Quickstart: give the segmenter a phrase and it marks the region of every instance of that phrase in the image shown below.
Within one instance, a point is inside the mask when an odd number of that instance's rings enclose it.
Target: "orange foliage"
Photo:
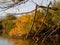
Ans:
[[[20,36],[29,32],[29,27],[30,29],[29,25],[30,27],[33,17],[33,15],[23,15],[19,17],[15,20],[13,20],[13,24],[14,22],[16,26],[15,27],[14,29],[13,27],[9,33],[10,36],[17,36],[15,35]],[[27,27],[28,27],[28,28],[27,29]]]
[[[12,35],[17,36],[15,35],[20,36],[24,35],[22,34],[27,34],[30,30],[31,25],[33,20],[34,14],[33,12],[32,14],[28,14],[20,16],[15,20],[13,20],[13,24],[14,22],[16,26],[14,27],[16,28],[11,29],[11,31],[9,33],[10,36],[14,36]],[[44,15],[41,14],[39,10],[37,13],[37,14],[34,24],[33,29],[31,30],[37,31],[37,28],[35,28],[40,26],[42,22],[45,23],[45,22],[49,22],[48,21],[47,17],[44,21],[44,22],[43,21]],[[44,25],[42,26],[44,27]],[[44,29],[45,28],[43,28],[43,29]]]

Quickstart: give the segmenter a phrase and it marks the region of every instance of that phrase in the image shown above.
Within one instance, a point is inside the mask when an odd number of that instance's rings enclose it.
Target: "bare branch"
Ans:
[[[59,25],[55,30],[51,30],[53,31],[48,35],[48,34],[44,36],[43,40],[41,41],[44,42],[46,38],[50,36],[60,28]]]
[[[50,36],[60,28],[60,26],[59,26],[49,34],[48,37]]]
[[[15,15],[26,14],[31,13],[35,11],[35,9],[33,10],[28,12],[18,13],[9,13]]]
[[[41,6],[37,4],[32,0],[33,3],[39,6],[39,8],[48,8],[45,6]],[[56,10],[60,10],[60,9],[59,9],[55,7],[49,7],[49,9]]]
[[[29,33],[27,33],[26,38],[26,40],[28,36],[32,29],[34,25],[35,20],[37,13],[36,15],[37,11],[37,7],[39,6],[36,5],[35,13],[33,21],[31,26],[30,29]]]
[[[6,9],[0,11],[4,11],[17,6],[24,3],[28,1],[28,0],[27,1],[23,1],[18,3],[12,4],[10,6],[4,7],[0,7],[1,8],[3,9],[4,8]]]
[[[51,3],[51,1],[48,6],[46,11],[46,15],[44,16],[43,21],[39,27],[39,28],[33,37],[34,39],[35,37],[38,33],[39,33],[41,29],[45,19],[48,14],[48,10]]]

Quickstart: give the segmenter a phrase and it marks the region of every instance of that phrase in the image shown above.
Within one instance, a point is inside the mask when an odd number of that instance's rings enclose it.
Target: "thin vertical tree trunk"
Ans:
[[[41,29],[45,19],[48,14],[49,6],[51,5],[51,1],[48,6],[46,11],[46,15],[44,16],[42,24],[39,26],[39,28],[33,37],[34,39],[35,37],[38,33],[39,33]]]
[[[28,33],[27,34],[25,38],[26,40],[28,36],[32,29],[34,25],[35,19],[37,14],[37,10],[38,6],[36,5],[35,13],[34,18],[32,24],[30,28],[30,32]]]

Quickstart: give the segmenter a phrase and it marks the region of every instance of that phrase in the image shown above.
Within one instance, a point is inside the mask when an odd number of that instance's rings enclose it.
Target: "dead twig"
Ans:
[[[51,2],[50,2],[47,8],[46,15],[45,15],[41,24],[39,27],[39,28],[33,37],[33,39],[34,39],[36,35],[40,32],[41,29],[45,19],[48,14],[49,7],[51,4]]]
[[[37,11],[37,7],[39,6],[36,5],[35,13],[33,21],[30,29],[29,34],[28,32],[25,38],[26,40],[28,36],[32,29],[34,25],[35,20]]]
[[[50,36],[60,28],[59,26],[54,30],[52,30],[52,33],[51,31],[49,35],[45,35],[45,36],[42,41],[43,42],[44,42],[46,38]]]
[[[39,40],[35,41],[38,42],[40,42],[38,41],[42,39],[43,37],[44,39],[44,35],[45,36],[53,30],[56,26],[57,25],[53,25],[49,30],[44,33],[42,33],[39,39]]]
[[[37,5],[38,5],[39,8],[48,8],[48,7],[44,6],[41,6],[36,3],[32,0],[33,3]],[[49,9],[56,10],[54,11],[59,10],[60,10],[60,9],[59,9],[55,7],[49,7],[49,8]]]

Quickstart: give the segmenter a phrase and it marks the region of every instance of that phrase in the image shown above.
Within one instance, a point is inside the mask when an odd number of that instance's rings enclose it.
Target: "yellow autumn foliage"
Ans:
[[[10,36],[22,36],[24,34],[28,33],[32,22],[33,16],[34,15],[29,15],[31,14],[27,15],[23,15],[19,17],[15,20],[13,20],[13,24],[14,22],[16,26],[15,27],[14,29],[13,27],[9,33]]]
[[[33,40],[30,40],[18,39],[9,38],[9,41],[12,42],[17,45],[39,45],[33,42],[31,41]]]
[[[21,36],[25,34],[29,33],[33,20],[34,16],[35,13],[31,13],[33,14],[28,14],[20,16],[15,20],[13,20],[14,25],[15,23],[15,28],[12,28],[10,32],[9,33],[10,36]],[[50,24],[49,20],[51,19],[45,18],[45,20],[42,19],[44,19],[44,15],[42,15],[42,12],[41,14],[39,10],[38,10],[34,24],[33,28],[31,29],[35,32],[38,30],[36,29],[40,27],[39,26],[43,23],[44,23],[42,27],[43,27],[44,30],[46,28],[47,29],[45,25],[44,27],[44,24],[48,25],[49,22]],[[47,27],[48,27],[48,26],[47,25]]]

